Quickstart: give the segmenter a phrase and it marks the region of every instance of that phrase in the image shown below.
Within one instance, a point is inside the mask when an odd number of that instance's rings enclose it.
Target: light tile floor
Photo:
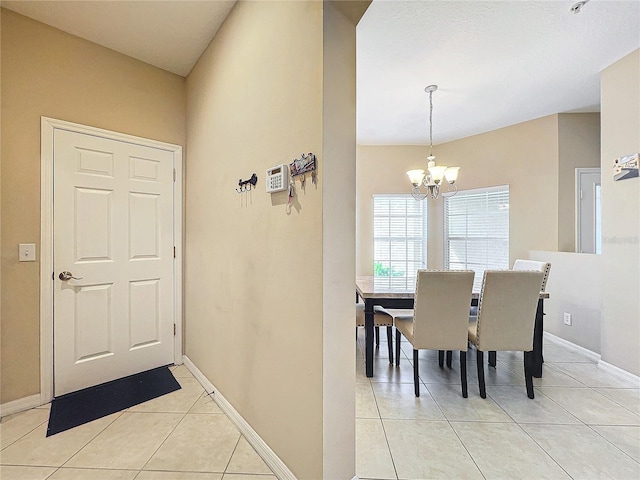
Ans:
[[[0,424],[0,479],[5,480],[257,480],[276,479],[273,473],[228,418],[184,366],[173,367],[173,374],[182,386],[180,390],[123,411],[50,437],[45,438],[50,406],[41,407],[3,418]]]
[[[534,380],[536,399],[526,398],[520,353],[499,352],[497,369],[486,369],[487,399],[479,398],[475,358],[471,351],[468,358],[469,398],[460,397],[459,360],[454,356],[453,369],[439,368],[435,352],[420,352],[421,397],[414,397],[410,344],[403,342],[401,366],[389,366],[385,342],[375,352],[375,376],[369,380],[364,373],[364,339],[361,331],[357,342],[356,415],[357,472],[360,479],[545,479],[640,479],[640,386],[602,371],[585,356],[553,343],[545,343],[544,378]],[[257,480],[276,479],[271,470],[183,365],[172,370],[183,388],[179,391],[45,439],[49,411],[46,406],[3,418],[0,427],[0,479],[5,480],[73,480]]]
[[[357,470],[359,479],[547,479],[605,479],[609,480],[640,479],[640,385],[605,372],[582,354],[545,339],[543,378],[534,380],[535,400],[527,399],[524,383],[522,353],[499,351],[497,368],[485,368],[487,399],[479,398],[475,351],[469,351],[467,360],[469,396],[462,399],[459,380],[460,366],[456,353],[451,369],[438,367],[437,352],[420,351],[421,397],[415,398],[413,391],[412,348],[410,344],[403,342],[400,366],[389,366],[386,342],[375,350],[374,378],[366,378],[364,371],[364,332],[360,328],[357,345],[356,424]]]

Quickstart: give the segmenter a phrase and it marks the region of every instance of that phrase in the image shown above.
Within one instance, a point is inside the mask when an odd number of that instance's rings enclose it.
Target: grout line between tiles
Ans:
[[[639,415],[625,406],[621,404],[601,393],[596,389],[601,388],[609,388],[607,387],[589,387],[591,386],[578,387],[548,386],[543,388],[553,389],[556,388],[570,388],[579,389],[590,390],[599,395],[605,399],[610,401],[627,411],[636,417],[640,417]],[[575,418],[582,424],[586,426],[591,426],[572,413],[565,408],[548,395],[544,394],[544,392],[540,392],[552,401],[558,406],[566,411]],[[592,424],[599,426],[640,426],[640,425],[636,424]]]
[[[634,458],[615,444],[601,434],[596,430],[594,429],[592,425],[586,425],[586,426],[599,436],[604,439],[604,440],[622,453],[633,461],[638,464],[640,464],[640,462]],[[621,426],[625,426],[623,425],[599,425],[602,426],[610,426],[614,427]]]
[[[517,424],[521,431],[528,437],[556,464],[560,469],[566,473],[568,477],[573,479],[573,478],[565,468],[541,445],[537,442],[535,438],[529,434],[530,433],[519,424]]]
[[[538,389],[538,393],[542,395],[548,399],[552,402],[558,407],[574,418],[580,423],[578,424],[587,425],[583,421],[571,412],[561,405],[554,399],[548,395],[547,395],[542,391]],[[583,388],[581,387],[572,387],[575,388]],[[549,387],[552,388],[557,388],[555,387]],[[565,388],[563,387],[558,387],[561,388]],[[586,387],[584,388],[588,388],[590,387]]]
[[[485,480],[487,478],[484,473],[480,468],[475,459],[464,443],[455,429],[451,424],[451,421],[447,420],[447,423],[460,443],[467,453],[469,457],[472,461],[478,470],[478,471],[482,476]]]
[[[33,428],[14,440],[10,443],[5,446],[4,448],[0,449],[0,451],[3,451],[20,440],[25,437],[44,424],[49,422],[47,421],[50,419],[46,418],[48,419],[40,423]]]
[[[136,475],[131,479],[134,480],[137,478],[140,473],[140,471],[136,469],[111,468],[95,467],[64,467],[51,467],[56,469],[43,480],[47,480],[53,477],[58,471],[79,470],[105,471],[131,472],[135,472]],[[35,467],[33,466],[19,465],[22,467]],[[38,467],[41,468],[46,468],[44,467]]]
[[[242,438],[242,434],[240,434],[237,440],[233,450],[225,466],[223,473],[223,478],[227,471],[227,470],[236,451],[238,447],[239,443]]]
[[[149,457],[140,469],[140,472],[144,470],[151,460],[158,452],[166,442],[168,439],[175,431],[188,415],[188,412],[183,414],[181,418],[169,432],[158,446]],[[157,413],[155,412],[147,412],[150,413]],[[178,414],[175,411],[174,414]]]
[[[387,433],[385,427],[380,411],[376,395],[375,394],[375,390],[373,389],[373,385],[370,380],[370,385],[374,398],[376,404],[376,408],[378,411],[379,420],[382,427],[385,440],[394,471],[397,480],[399,478],[397,470],[393,456],[388,439]]]
[[[610,387],[588,387],[590,388],[596,393],[606,399],[613,402],[631,413],[635,416],[640,417],[636,412],[630,409],[621,403],[605,395],[599,391],[598,390],[598,389],[603,388],[612,388]],[[627,390],[624,388],[620,388],[620,390]]]
[[[582,380],[578,378],[571,372],[565,370],[561,367],[557,365],[566,363],[574,365],[582,362],[552,362],[555,368],[567,376],[591,389],[604,388],[621,389],[625,389],[640,388],[640,386],[619,387],[608,385],[593,385],[586,383]],[[593,362],[588,362],[588,364],[598,369],[598,365]],[[616,376],[611,375],[607,375],[617,380],[618,380]]]
[[[120,411],[116,417],[110,422],[106,425],[92,437],[79,449],[57,468],[65,467],[64,466],[83,450],[93,441],[123,415],[124,411]],[[114,415],[116,414],[111,414]]]

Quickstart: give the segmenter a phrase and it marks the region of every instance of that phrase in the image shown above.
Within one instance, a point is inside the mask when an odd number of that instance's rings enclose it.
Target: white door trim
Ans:
[[[174,186],[174,243],[176,250],[174,264],[174,323],[176,327],[176,334],[174,338],[174,363],[181,364],[183,356],[182,349],[182,329],[183,233],[183,158],[181,146],[166,143],[41,116],[41,227],[40,250],[40,396],[41,404],[50,402],[53,397],[53,270],[53,146],[54,129],[59,129],[152,147],[172,152],[174,156],[175,179]]]

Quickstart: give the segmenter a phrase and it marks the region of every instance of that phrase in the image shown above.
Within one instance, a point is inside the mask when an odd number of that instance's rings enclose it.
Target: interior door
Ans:
[[[54,396],[60,395],[160,366],[173,363],[174,345],[174,274],[173,211],[174,169],[172,153],[161,149],[56,128],[54,137]]]
[[[601,173],[599,168],[578,168],[576,171],[576,201],[577,209],[576,218],[577,222],[576,229],[576,234],[577,238],[576,245],[578,253],[600,253],[601,229],[600,198]]]

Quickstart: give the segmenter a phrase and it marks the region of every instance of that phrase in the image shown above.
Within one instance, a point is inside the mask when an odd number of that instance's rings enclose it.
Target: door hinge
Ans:
[[[173,250],[173,257],[176,258],[176,248],[174,245]]]
[[[176,325],[174,322],[173,327],[173,333],[175,337],[176,334]]]
[[[177,170],[173,169],[173,180],[175,183],[176,179],[176,171]]]

